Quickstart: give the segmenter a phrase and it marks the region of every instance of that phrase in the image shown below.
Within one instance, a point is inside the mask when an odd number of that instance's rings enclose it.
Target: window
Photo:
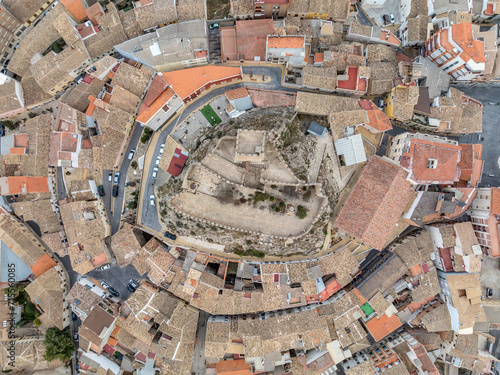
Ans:
[[[436,169],[437,165],[437,160],[433,159],[428,159],[427,162],[427,168],[430,169]]]

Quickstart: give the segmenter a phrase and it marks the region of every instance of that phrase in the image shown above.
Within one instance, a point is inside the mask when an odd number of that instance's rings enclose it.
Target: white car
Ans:
[[[161,155],[162,155],[164,150],[165,144],[163,144],[160,146],[159,153]]]
[[[135,149],[131,149],[128,155],[128,160],[131,160],[133,158],[135,151]]]
[[[150,204],[151,206],[155,206],[155,197],[154,195],[150,195]]]
[[[162,158],[158,157],[155,162],[155,165],[158,166],[161,159]]]
[[[108,265],[105,265],[101,267],[99,267],[99,270],[106,270],[111,268],[110,264],[106,264]]]
[[[152,178],[155,179],[157,178],[158,170],[159,170],[158,167],[156,167],[153,169]]]
[[[104,281],[102,279],[100,282],[102,287],[105,289],[109,289],[110,286]]]

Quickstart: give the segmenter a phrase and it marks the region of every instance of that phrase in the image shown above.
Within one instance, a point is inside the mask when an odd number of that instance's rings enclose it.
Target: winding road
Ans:
[[[165,143],[167,136],[172,133],[175,128],[186,119],[201,106],[206,104],[218,96],[223,95],[226,91],[242,87],[257,88],[287,92],[295,93],[299,90],[293,88],[282,86],[282,68],[278,66],[277,67],[261,66],[243,66],[242,69],[244,74],[252,73],[258,75],[263,75],[271,77],[270,83],[257,83],[239,82],[221,87],[215,88],[188,104],[162,127],[158,131],[160,132],[156,143],[149,145],[154,147],[153,157],[149,160],[145,160],[143,176],[145,180],[142,185],[141,192],[141,199],[143,202],[138,207],[142,210],[138,219],[140,225],[161,233],[162,227],[159,220],[157,208],[149,205],[149,196],[154,194],[154,179],[152,179],[152,173],[155,166],[151,161],[158,155],[161,144]]]

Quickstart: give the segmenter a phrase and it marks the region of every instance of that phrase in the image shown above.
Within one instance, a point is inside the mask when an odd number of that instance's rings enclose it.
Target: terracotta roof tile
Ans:
[[[490,207],[490,213],[497,215],[500,214],[500,188],[494,187],[491,188]]]
[[[385,337],[398,328],[402,325],[397,315],[393,315],[389,318],[386,313],[379,318],[375,318],[366,323],[365,322],[366,326],[375,340],[378,341]]]
[[[226,92],[226,95],[227,99],[231,101],[249,96],[248,91],[246,87],[242,87],[240,88],[234,89]]]
[[[459,180],[460,174],[460,169],[458,165],[461,153],[461,146],[446,144],[413,138],[410,144],[410,148],[408,152],[404,153],[401,159],[401,165],[407,168],[411,171],[411,179],[418,183],[430,183],[434,182],[444,184],[451,184]],[[435,167],[433,169],[428,165],[432,162]]]
[[[237,67],[214,66],[208,65],[205,66],[162,73],[163,78],[182,99],[186,98],[191,94],[204,87],[209,83],[240,76],[241,74],[241,69]]]
[[[410,183],[406,179],[406,174],[405,170],[376,156],[370,159],[345,203],[335,223],[337,227],[358,238],[377,249],[383,248],[399,218],[413,195],[413,190]]]
[[[284,36],[283,37],[277,36],[269,36],[267,44],[268,48],[303,48],[305,43],[304,37],[298,37],[292,36],[288,37]]]

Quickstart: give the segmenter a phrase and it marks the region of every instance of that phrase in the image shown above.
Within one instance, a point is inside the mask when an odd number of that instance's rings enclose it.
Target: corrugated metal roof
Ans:
[[[347,166],[353,165],[362,162],[366,162],[366,155],[364,149],[362,137],[359,133],[355,135],[340,139],[335,142],[335,146],[336,150],[338,156],[343,156],[344,161]]]

